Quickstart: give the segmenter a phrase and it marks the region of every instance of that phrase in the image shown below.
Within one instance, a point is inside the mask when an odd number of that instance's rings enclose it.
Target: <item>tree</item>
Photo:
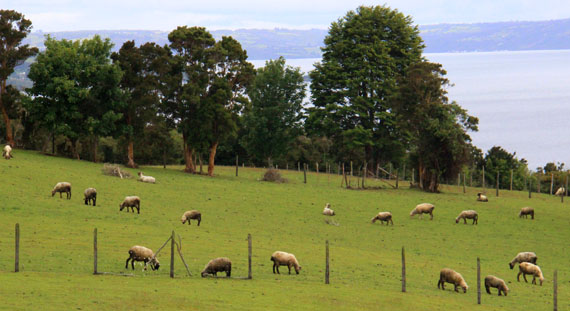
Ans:
[[[365,160],[372,166],[373,160],[389,160],[402,154],[404,148],[399,140],[395,125],[395,117],[392,112],[390,99],[397,90],[397,79],[404,74],[410,65],[420,60],[423,46],[417,26],[412,26],[412,19],[395,10],[382,6],[365,7],[361,6],[356,11],[349,11],[347,15],[332,24],[324,42],[322,62],[315,65],[316,69],[310,73],[312,98],[314,107],[309,109],[308,129],[311,134],[333,138],[336,150],[343,147],[364,149]]]
[[[12,108],[10,103],[15,101],[10,99],[10,95],[14,92],[8,92],[7,81],[8,77],[14,72],[15,67],[21,65],[26,59],[37,54],[39,50],[34,47],[30,48],[29,45],[21,45],[22,40],[30,33],[32,26],[32,22],[24,18],[24,15],[12,10],[0,10],[0,106],[6,130],[6,141],[13,146],[15,145],[12,129],[10,122],[10,117],[9,112]]]
[[[247,134],[242,138],[241,143],[247,151],[258,163],[267,160],[268,166],[272,166],[273,159],[279,159],[285,156],[290,145],[301,132],[302,104],[305,94],[305,83],[300,69],[285,65],[285,59],[282,57],[276,60],[267,61],[264,67],[257,69],[257,73],[251,85],[248,89],[248,93],[251,103],[250,107],[244,112],[244,125]]]
[[[495,184],[497,172],[499,172],[499,183],[502,188],[506,188],[510,187],[510,177],[511,169],[513,172],[513,185],[514,189],[524,189],[524,177],[528,174],[527,163],[525,159],[519,160],[516,156],[516,152],[512,154],[497,145],[487,151],[484,160],[486,180],[491,184]]]
[[[87,137],[91,138],[93,157],[93,161],[97,160],[98,137],[116,135],[120,132],[116,122],[123,116],[118,112],[123,108],[122,96],[119,86],[122,74],[120,68],[110,62],[110,56],[112,44],[109,39],[102,40],[99,36],[81,41],[56,40],[48,36],[45,41],[46,50],[38,55],[35,63],[31,64],[29,76],[33,83],[33,87],[27,90],[34,97],[28,110],[41,124],[55,135],[63,135],[69,139],[74,157],[79,158],[77,147],[78,138]]]

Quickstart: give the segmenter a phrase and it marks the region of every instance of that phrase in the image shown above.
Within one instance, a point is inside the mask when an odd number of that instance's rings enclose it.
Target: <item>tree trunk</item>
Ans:
[[[186,165],[184,171],[188,173],[192,173],[194,174],[196,172],[194,163],[192,158],[193,154],[192,150],[188,145],[186,141],[186,135],[183,134],[184,148],[184,153],[185,163]]]
[[[71,144],[71,147],[72,155],[75,159],[80,160],[80,157],[77,148],[77,139],[73,140],[70,140]]]
[[[213,176],[214,168],[214,164],[215,156],[218,144],[218,142],[216,142],[212,144],[209,149],[210,153],[209,155],[208,172],[208,176]]]
[[[129,138],[128,147],[128,160],[127,167],[134,168],[136,168],[137,167],[135,162],[134,161],[134,143],[132,139],[133,138]]]
[[[95,163],[97,163],[98,159],[97,153],[98,145],[98,137],[93,137],[92,148],[92,161]]]
[[[202,152],[198,153],[198,159],[200,168],[199,173],[202,174],[203,174],[203,165],[202,160],[201,153]]]
[[[11,124],[8,113],[7,112],[1,100],[1,98],[2,94],[0,92],[0,108],[2,112],[4,122],[6,130],[6,139],[7,143],[11,145],[13,147],[15,147],[15,143],[13,137],[12,129]]]

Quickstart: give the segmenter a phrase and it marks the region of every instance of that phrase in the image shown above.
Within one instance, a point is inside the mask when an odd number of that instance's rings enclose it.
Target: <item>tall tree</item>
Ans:
[[[10,103],[14,101],[8,97],[13,93],[7,91],[7,79],[13,73],[16,66],[20,65],[28,58],[38,53],[38,49],[34,47],[30,48],[29,45],[21,45],[22,40],[30,33],[32,26],[32,22],[24,17],[24,15],[12,10],[0,10],[0,108],[6,129],[6,141],[13,146],[15,145],[10,119],[9,112],[11,108]]]
[[[242,138],[241,143],[249,153],[258,163],[267,160],[267,166],[273,166],[273,160],[285,156],[290,145],[301,132],[302,104],[305,94],[305,83],[300,68],[294,68],[285,64],[285,59],[281,56],[279,59],[267,61],[264,67],[257,69],[257,73],[251,85],[248,89],[248,93],[251,103],[244,113],[244,126],[247,134]]]
[[[405,73],[409,65],[419,61],[424,47],[417,26],[412,26],[412,18],[382,5],[370,7],[362,6],[355,11],[349,11],[347,15],[332,24],[324,42],[322,62],[316,64],[314,71],[310,72],[312,98],[314,107],[309,110],[308,128],[311,133],[332,138],[338,150],[344,147],[364,149],[365,159],[370,164],[375,160],[390,160],[403,150],[394,125],[395,117],[391,109],[390,99],[397,90],[397,79]]]

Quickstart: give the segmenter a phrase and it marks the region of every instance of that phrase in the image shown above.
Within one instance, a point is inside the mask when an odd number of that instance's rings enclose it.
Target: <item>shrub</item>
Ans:
[[[126,178],[131,178],[130,172],[122,170],[119,165],[113,164],[105,163],[102,169],[103,174],[111,176],[120,177],[121,179]]]
[[[287,180],[281,176],[279,170],[275,169],[268,169],[264,174],[262,180],[265,181],[283,183],[287,181]]]

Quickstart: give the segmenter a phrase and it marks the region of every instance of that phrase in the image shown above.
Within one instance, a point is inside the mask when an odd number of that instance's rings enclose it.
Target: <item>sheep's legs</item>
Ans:
[[[488,285],[485,285],[486,292],[489,294],[491,294],[490,289]]]
[[[430,217],[431,215],[430,220],[433,220],[433,215],[430,211]]]
[[[125,268],[128,269],[128,265],[129,261],[131,258],[130,256],[126,261],[126,265]]]
[[[289,274],[291,274],[291,266],[289,263],[288,266]]]
[[[198,223],[197,226],[200,226],[201,219],[198,219]]]
[[[135,262],[134,257],[131,261],[132,270],[134,270],[134,264]]]
[[[536,276],[533,276],[532,284],[536,285]]]

